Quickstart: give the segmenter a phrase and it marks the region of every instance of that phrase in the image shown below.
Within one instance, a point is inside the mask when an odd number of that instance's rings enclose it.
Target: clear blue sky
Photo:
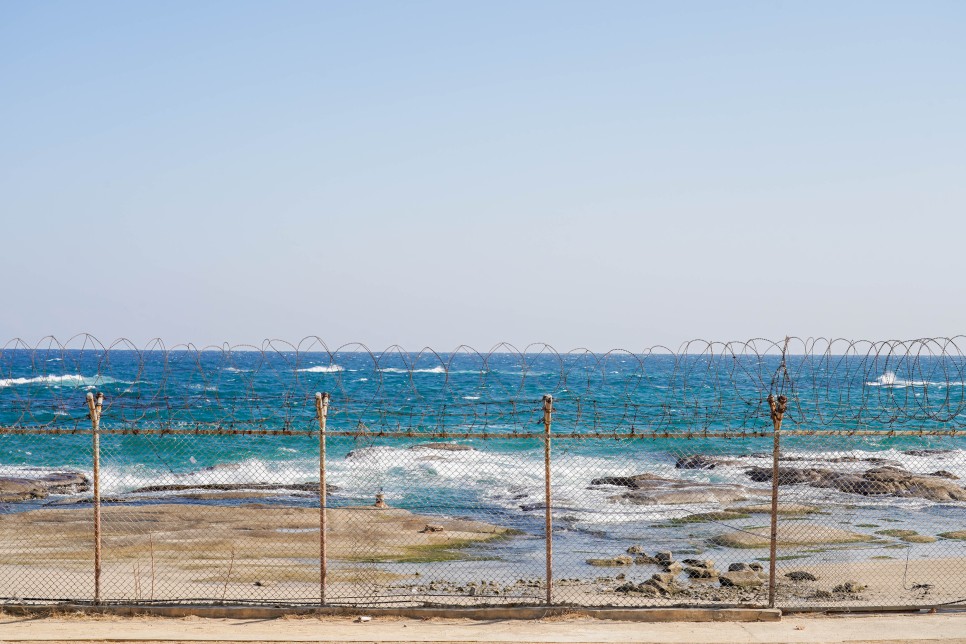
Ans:
[[[220,343],[318,335],[329,341],[450,349],[463,342],[485,349],[496,341],[632,349],[696,337],[729,339],[790,334],[888,338],[966,333],[966,2],[198,2],[3,2],[0,6],[0,266],[3,275],[0,339],[89,331],[101,337]]]

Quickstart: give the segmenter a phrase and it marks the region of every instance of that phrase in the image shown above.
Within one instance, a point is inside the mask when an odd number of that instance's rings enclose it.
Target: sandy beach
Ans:
[[[102,598],[106,601],[163,602],[167,601],[315,603],[319,597],[319,517],[317,509],[258,503],[227,505],[165,502],[141,505],[111,505],[104,507]],[[541,578],[513,579],[489,576],[477,562],[499,558],[502,546],[519,535],[504,527],[476,521],[423,516],[397,508],[353,507],[328,510],[328,599],[330,603],[398,605],[486,605],[543,603],[547,586]],[[754,563],[758,549],[746,551],[744,564],[731,553],[708,551],[704,560],[686,559],[666,564],[638,554],[632,564],[601,567],[595,576],[578,578],[554,577],[554,598],[558,603],[590,606],[683,605],[762,605],[767,599],[767,564]],[[778,606],[925,605],[957,601],[966,596],[966,557],[867,559],[857,550],[855,561],[839,561],[832,565],[798,565],[793,561],[779,561],[777,590]],[[0,515],[0,576],[7,580],[7,601],[83,600],[93,598],[93,525],[90,507],[71,506]],[[446,575],[457,566],[458,578]],[[737,581],[725,586],[724,577]]]

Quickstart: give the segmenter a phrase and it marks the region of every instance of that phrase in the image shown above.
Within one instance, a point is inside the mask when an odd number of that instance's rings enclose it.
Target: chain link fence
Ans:
[[[394,606],[772,606],[803,609],[938,606],[966,601],[966,448],[961,435],[964,361],[949,342],[871,343],[865,353],[806,343],[761,343],[689,345],[677,353],[557,354],[547,349],[443,354],[321,349],[313,342],[290,351],[143,350],[97,346],[86,336],[81,347],[13,345],[0,352],[0,593],[5,603],[224,604]]]

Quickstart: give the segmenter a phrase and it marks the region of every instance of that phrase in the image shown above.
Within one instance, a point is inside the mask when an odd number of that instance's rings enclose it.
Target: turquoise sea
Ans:
[[[683,531],[667,522],[694,513],[722,510],[728,503],[634,504],[620,500],[625,488],[592,483],[595,478],[649,473],[688,485],[733,485],[747,491],[748,501],[766,500],[770,484],[751,481],[746,472],[752,466],[770,466],[772,441],[767,396],[772,393],[790,397],[783,430],[837,431],[844,434],[785,436],[782,455],[797,465],[860,472],[879,461],[920,473],[942,471],[966,480],[966,438],[930,435],[932,431],[957,430],[966,420],[966,361],[957,356],[829,355],[787,356],[732,352],[646,355],[536,352],[478,354],[258,351],[136,351],[7,349],[0,353],[0,426],[36,432],[0,434],[0,476],[33,476],[46,471],[91,471],[91,440],[85,395],[99,391],[105,395],[101,443],[104,497],[144,503],[164,502],[176,492],[137,492],[147,486],[257,485],[275,489],[277,503],[318,505],[318,497],[290,486],[319,480],[318,435],[196,435],[184,432],[218,429],[317,432],[315,392],[331,394],[327,464],[331,506],[370,504],[380,492],[391,505],[429,514],[477,518],[518,528],[525,536],[501,546],[505,555],[486,564],[494,568],[509,560],[539,572],[543,515],[543,395],[553,395],[552,499],[560,565],[576,574],[593,574],[583,563],[587,557],[620,554],[629,542],[642,539],[681,551],[701,551],[707,537],[726,528],[757,527],[763,517],[735,525],[700,524]],[[852,494],[796,484],[782,488],[783,499],[822,506],[828,521],[844,526],[863,524],[908,527],[928,534],[966,528],[966,503]],[[697,454],[719,459],[713,469],[683,469],[677,459]],[[4,504],[1,512],[17,512],[35,504]],[[138,429],[169,429],[169,435],[130,433]],[[845,556],[831,552],[811,555],[816,561]],[[440,442],[460,445],[463,449],[436,449]],[[891,435],[920,429],[925,435]]]

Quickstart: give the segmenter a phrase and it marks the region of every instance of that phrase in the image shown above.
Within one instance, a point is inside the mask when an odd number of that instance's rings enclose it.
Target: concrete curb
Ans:
[[[77,612],[96,615],[180,617],[193,616],[208,618],[269,619],[293,615],[344,616],[368,615],[416,618],[449,618],[479,620],[530,620],[563,616],[582,616],[596,619],[638,622],[771,622],[781,621],[781,610],[762,608],[639,608],[635,609],[525,606],[473,608],[425,607],[371,608],[349,607],[292,607],[181,605],[115,605],[59,604],[38,606],[4,605],[0,606],[6,614],[46,617],[68,612]]]

